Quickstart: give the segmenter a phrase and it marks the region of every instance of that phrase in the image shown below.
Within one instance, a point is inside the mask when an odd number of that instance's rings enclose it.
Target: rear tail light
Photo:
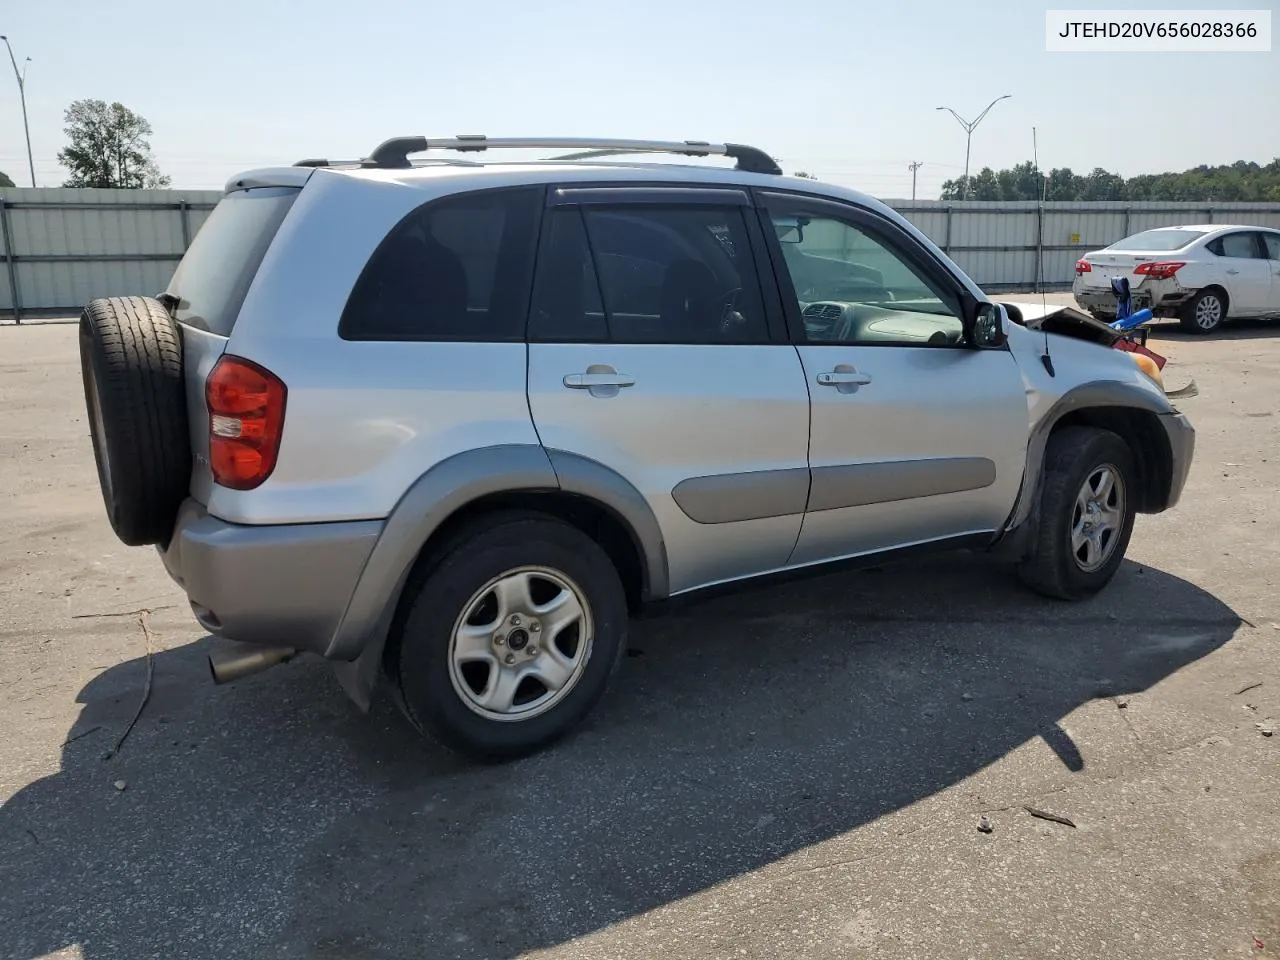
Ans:
[[[282,381],[268,370],[245,359],[224,355],[213,368],[206,382],[206,401],[209,413],[210,463],[214,481],[220,485],[234,489],[247,490],[258,486],[270,476],[276,464],[284,421],[286,389]]]
[[[1084,259],[1076,260],[1075,269],[1075,273],[1078,275],[1091,272],[1092,268],[1090,262]]]
[[[1158,261],[1156,262],[1145,262],[1138,265],[1134,271],[1136,275],[1148,276],[1154,279],[1168,279],[1174,277],[1178,270],[1185,266],[1185,262],[1176,262]]]

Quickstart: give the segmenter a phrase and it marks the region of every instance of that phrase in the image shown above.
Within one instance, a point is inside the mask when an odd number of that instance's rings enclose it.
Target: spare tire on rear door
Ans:
[[[159,301],[144,297],[95,299],[83,310],[79,333],[82,377],[98,477],[109,519],[117,536],[127,545],[167,544],[181,503],[187,495],[192,469],[180,328]]]

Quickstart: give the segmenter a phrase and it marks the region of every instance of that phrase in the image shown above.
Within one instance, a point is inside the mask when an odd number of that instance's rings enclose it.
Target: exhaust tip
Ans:
[[[207,657],[213,682],[217,685],[227,684],[286,662],[296,656],[297,650],[291,647],[260,647],[242,644],[235,650],[216,652]]]

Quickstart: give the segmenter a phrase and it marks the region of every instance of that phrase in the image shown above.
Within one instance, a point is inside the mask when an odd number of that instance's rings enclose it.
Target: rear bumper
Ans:
[[[1195,450],[1195,431],[1186,416],[1180,413],[1171,413],[1160,416],[1160,420],[1168,438],[1172,455],[1169,493],[1161,509],[1173,508],[1179,501],[1189,473]]]
[[[170,575],[186,592],[197,621],[214,636],[250,643],[273,646],[285,645],[325,655],[383,525],[377,521],[259,526],[234,524],[212,517],[193,499],[182,504],[168,548],[159,552]]]
[[[1192,297],[1196,291],[1181,288],[1174,279],[1153,281],[1147,280],[1130,290],[1133,311],[1149,308],[1158,315],[1175,314],[1178,307]],[[1079,305],[1087,310],[1107,315],[1115,315],[1117,306],[1116,297],[1109,287],[1095,287],[1083,285],[1078,282],[1073,287],[1073,294]]]

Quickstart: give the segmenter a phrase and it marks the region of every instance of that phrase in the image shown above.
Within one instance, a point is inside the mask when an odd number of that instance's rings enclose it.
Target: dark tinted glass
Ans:
[[[562,207],[548,214],[539,256],[530,320],[530,340],[558,342],[600,342],[608,339],[608,329],[581,213],[577,207]]]
[[[432,339],[496,341],[523,340],[537,216],[542,194],[537,188],[470,193],[428,203],[398,224],[374,253],[354,288],[343,315],[339,331],[345,339]]]
[[[565,227],[566,258],[572,261],[575,252],[588,274],[580,289],[587,316],[561,328],[586,330],[588,338],[604,335],[592,314],[602,298],[609,339],[617,343],[694,343],[723,344],[767,342],[768,337],[759,284],[741,209],[640,205],[625,208],[587,207],[581,211],[591,254],[589,261],[578,226]],[[569,278],[578,276],[572,267],[556,265]],[[588,281],[594,269],[599,287]],[[571,311],[578,318],[576,294]],[[570,289],[580,288],[570,279]]]

